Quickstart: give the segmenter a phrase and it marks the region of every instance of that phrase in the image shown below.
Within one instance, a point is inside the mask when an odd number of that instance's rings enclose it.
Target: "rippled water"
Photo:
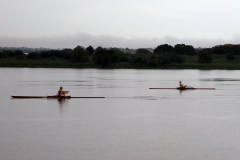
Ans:
[[[236,160],[240,158],[240,100],[240,71],[214,70],[111,70],[89,69],[40,69],[18,68],[0,68],[0,86],[2,91],[0,95],[0,160],[11,160],[15,159],[22,160],[30,159],[39,160],[45,159],[70,160],[143,160],[171,160],[175,159],[182,160],[223,160],[227,159]],[[59,101],[55,99],[10,99],[11,95],[42,96],[55,95],[61,85],[72,96],[104,96],[106,99],[68,99]],[[148,88],[176,88],[180,80],[187,85],[198,88],[216,88],[216,90],[188,90],[184,91],[172,90],[152,90]]]

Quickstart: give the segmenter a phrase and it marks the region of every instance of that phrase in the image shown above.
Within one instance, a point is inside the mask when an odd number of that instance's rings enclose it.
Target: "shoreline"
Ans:
[[[198,63],[198,59],[197,55],[193,56],[184,56],[185,62],[183,63],[173,63],[162,65],[154,66],[150,64],[135,62],[131,62],[127,61],[125,62],[111,63],[105,66],[104,67],[99,64],[95,64],[91,57],[89,57],[89,61],[87,62],[71,62],[70,60],[58,57],[54,57],[37,59],[26,59],[28,58],[19,59],[16,57],[0,58],[0,68],[64,68],[87,69],[189,69],[212,70],[240,70],[240,55],[235,56],[235,60],[229,60],[223,55],[213,55],[213,59],[211,63]]]

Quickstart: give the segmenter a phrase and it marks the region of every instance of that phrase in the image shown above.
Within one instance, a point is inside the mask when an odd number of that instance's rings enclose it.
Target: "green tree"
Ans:
[[[7,58],[8,56],[9,55],[5,52],[0,52],[0,58]]]
[[[216,47],[213,52],[215,54],[222,54],[222,56],[225,52],[224,49],[220,47]]]
[[[147,54],[151,54],[152,53],[148,50],[144,48],[140,48],[136,50],[136,54],[139,53]]]
[[[50,57],[62,57],[62,51],[56,50],[52,50],[48,51]]]
[[[50,56],[49,52],[47,51],[42,51],[40,54],[41,57],[44,58],[49,58]]]
[[[199,63],[211,63],[212,59],[212,58],[211,54],[208,53],[202,50],[202,52],[201,50],[198,56]]]
[[[176,63],[184,63],[185,61],[185,60],[182,56],[177,54],[174,52],[170,53],[169,54],[169,58],[171,62]]]
[[[13,52],[14,56],[23,56],[24,55],[23,51],[19,50],[17,50]]]
[[[40,53],[34,52],[30,52],[32,53],[28,53],[27,58],[29,59],[33,59],[37,60],[41,58]]]
[[[82,46],[76,46],[78,47],[74,48],[73,52],[70,54],[70,58],[71,62],[87,62],[89,61],[88,56],[85,50]]]
[[[66,49],[62,50],[62,57],[65,59],[70,59],[70,56],[73,51],[72,49]]]
[[[6,53],[8,57],[10,57],[14,56],[12,51],[10,50],[4,50],[3,53]]]
[[[240,53],[240,45],[226,44],[225,45],[221,45],[213,47],[215,55],[216,54],[228,54],[239,55]]]
[[[226,54],[226,59],[230,60],[234,60],[235,58],[236,57],[232,54],[228,54],[230,53]]]
[[[159,45],[158,47],[154,49],[154,54],[161,54],[162,53],[174,51],[174,48],[172,46],[167,44],[162,44],[164,45]]]
[[[97,48],[94,54],[94,55],[93,59],[96,64],[100,64],[103,67],[105,67],[109,65],[109,64],[116,63],[120,61],[120,54],[122,54],[122,51],[118,50],[120,49],[115,49],[115,48],[108,50],[110,49]]]
[[[136,53],[131,56],[131,62],[136,63],[150,64],[149,63],[149,61],[152,55],[152,53],[146,49],[142,48],[140,48],[136,50]]]
[[[12,51],[8,50],[5,50],[2,52],[7,53],[8,57],[22,56],[24,55],[23,51],[19,50]]]
[[[233,45],[231,48],[231,49],[234,53],[236,55],[240,55],[240,45]]]
[[[102,67],[106,67],[110,62],[110,59],[109,54],[110,54],[108,50],[106,49],[98,48],[98,49],[94,55],[94,60],[96,64],[100,64]]]
[[[94,48],[90,45],[90,46],[85,49],[90,53],[88,54],[92,55],[94,52]]]
[[[154,54],[151,58],[149,63],[155,67],[160,66],[166,66],[167,64],[171,64],[171,61],[169,55],[165,53],[161,54]]]
[[[174,48],[176,53],[178,54],[187,55],[194,55],[195,53],[195,49],[192,47],[194,46],[182,44],[176,44]]]
[[[97,51],[104,49],[100,46],[96,48],[94,52],[94,53],[99,52]]]
[[[131,54],[129,53],[123,53],[119,55],[120,61],[121,62],[125,62],[129,61],[130,57]]]

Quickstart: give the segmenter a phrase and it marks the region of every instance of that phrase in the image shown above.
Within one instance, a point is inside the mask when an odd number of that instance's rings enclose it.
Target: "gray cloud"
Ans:
[[[62,36],[54,37],[29,38],[13,37],[0,37],[0,47],[29,47],[60,48],[73,48],[79,45],[85,47],[91,45],[95,48],[99,46],[106,47],[139,48],[147,48],[149,47],[154,48],[162,44],[169,44],[173,46],[177,44],[182,44],[191,45],[197,48],[200,47],[204,48],[208,47],[212,47],[216,45],[220,45],[228,43],[235,44],[240,44],[240,34],[236,34],[228,41],[221,39],[205,39],[183,38],[178,38],[171,36],[166,36],[162,38],[153,38],[149,39],[141,38],[128,38],[109,36],[108,35],[96,36],[84,33],[80,33],[73,36],[71,35]]]

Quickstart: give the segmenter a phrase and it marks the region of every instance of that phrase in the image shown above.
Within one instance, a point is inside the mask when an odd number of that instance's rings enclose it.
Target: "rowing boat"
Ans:
[[[199,88],[189,87],[191,88],[183,87],[178,87],[176,88],[148,88],[151,89],[169,89],[182,90],[215,90],[215,88]]]
[[[106,98],[104,97],[78,97],[64,96],[11,96],[12,98],[25,99],[36,99],[47,98],[51,99],[49,98],[56,99],[64,99],[79,98]]]

